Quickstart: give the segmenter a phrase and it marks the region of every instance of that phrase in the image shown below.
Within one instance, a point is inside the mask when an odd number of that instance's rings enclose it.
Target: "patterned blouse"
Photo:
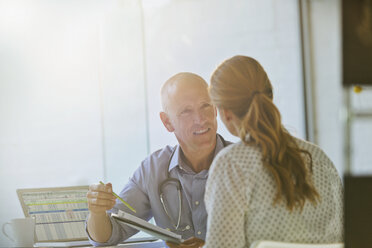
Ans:
[[[264,168],[261,161],[261,151],[256,147],[248,146],[241,142],[229,146],[220,152],[212,163],[206,188],[205,197],[205,203],[208,215],[208,227],[205,247],[209,248],[228,247],[249,247],[251,243],[257,240],[270,240],[287,242],[310,243],[332,243],[343,242],[343,190],[341,180],[333,164],[323,151],[315,145],[296,138],[299,147],[311,153],[313,162],[313,183],[320,196],[320,202],[315,206],[307,200],[301,213],[298,209],[291,212],[286,208],[285,200],[273,205],[273,201],[276,193],[276,184],[272,176]]]

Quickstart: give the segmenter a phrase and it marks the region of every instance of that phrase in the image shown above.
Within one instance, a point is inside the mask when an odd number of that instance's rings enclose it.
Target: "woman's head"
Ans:
[[[259,129],[266,133],[271,133],[281,127],[281,118],[278,110],[273,103],[272,85],[265,71],[258,61],[250,57],[242,56],[235,56],[221,63],[211,76],[211,83],[209,91],[213,102],[220,110],[221,118],[232,134],[240,136],[242,140],[246,142],[246,137],[248,133],[252,139],[258,141],[260,133],[255,132]],[[233,121],[229,121],[230,110],[233,115]],[[278,142],[278,137],[274,136],[274,142]],[[228,111],[226,119],[225,111]],[[231,125],[234,124],[236,131]]]
[[[221,63],[212,74],[209,92],[213,103],[216,105],[220,112],[220,116],[226,126],[231,133],[240,137],[245,144],[257,146],[261,149],[263,166],[272,174],[277,184],[277,194],[274,202],[286,199],[287,207],[291,210],[296,207],[303,208],[306,198],[315,204],[318,196],[309,176],[312,167],[307,166],[301,154],[305,154],[312,158],[309,152],[301,150],[296,143],[295,139],[288,133],[281,123],[281,116],[279,111],[273,102],[272,86],[268,77],[262,66],[254,58],[243,56],[235,56]]]
[[[273,96],[271,83],[265,71],[258,61],[250,57],[242,56],[234,56],[220,64],[211,76],[210,94],[215,104],[218,108],[227,109],[231,110],[238,118],[243,118],[247,111],[253,98],[259,94],[262,94],[272,100]]]

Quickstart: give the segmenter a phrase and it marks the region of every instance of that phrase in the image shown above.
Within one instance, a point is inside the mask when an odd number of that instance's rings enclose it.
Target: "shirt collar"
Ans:
[[[169,167],[168,171],[170,171],[177,166],[181,167],[181,169],[189,171],[188,170],[186,163],[183,161],[180,152],[181,154],[181,149],[179,145],[177,145],[173,150],[172,157],[170,161],[169,162]],[[218,153],[219,151],[225,147],[224,141],[222,140],[223,138],[218,134],[217,133],[216,146],[214,153],[214,158]]]
[[[180,147],[178,144],[177,146],[173,148],[172,155],[172,157],[170,161],[169,162],[169,167],[168,171],[170,171],[175,167],[178,165],[179,165],[179,161],[181,160],[180,151],[181,153],[180,148]]]

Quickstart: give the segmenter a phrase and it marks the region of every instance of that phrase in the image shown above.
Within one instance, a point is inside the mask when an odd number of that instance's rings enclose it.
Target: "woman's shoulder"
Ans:
[[[303,150],[308,151],[311,155],[313,160],[330,160],[326,153],[317,145],[313,143],[302,139],[297,137],[294,137],[295,140],[299,148]]]
[[[231,180],[241,182],[243,189],[248,187],[249,184],[252,188],[256,181],[256,178],[261,174],[263,170],[262,163],[262,157],[259,149],[253,146],[247,145],[241,141],[230,145],[221,150],[215,158],[212,163],[209,173],[209,178],[212,178],[214,180]]]
[[[231,144],[220,151],[219,155],[225,157],[230,157],[228,158],[239,156],[252,156],[261,155],[260,149],[256,146],[252,145],[248,145],[241,141],[239,141],[239,142]]]
[[[333,175],[338,179],[339,178],[339,174],[334,164],[325,152],[317,145],[299,138],[295,138],[296,141],[300,149],[304,150],[310,153],[313,166],[313,169],[321,174],[322,173],[328,173],[328,175],[332,174]]]
[[[248,145],[240,141],[230,145],[221,150],[215,158],[213,163],[218,163],[222,168],[224,164],[226,166],[231,166],[233,163],[235,167],[253,168],[260,164],[261,164],[262,156],[259,148],[255,146]]]

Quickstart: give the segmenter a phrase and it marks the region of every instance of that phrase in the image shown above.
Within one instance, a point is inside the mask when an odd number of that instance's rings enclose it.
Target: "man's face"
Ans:
[[[190,151],[198,151],[205,148],[210,148],[215,145],[215,141],[217,128],[216,109],[212,104],[205,84],[199,83],[184,83],[177,86],[170,95],[168,105],[168,113],[169,121],[177,138],[178,141],[183,149],[187,149]]]

